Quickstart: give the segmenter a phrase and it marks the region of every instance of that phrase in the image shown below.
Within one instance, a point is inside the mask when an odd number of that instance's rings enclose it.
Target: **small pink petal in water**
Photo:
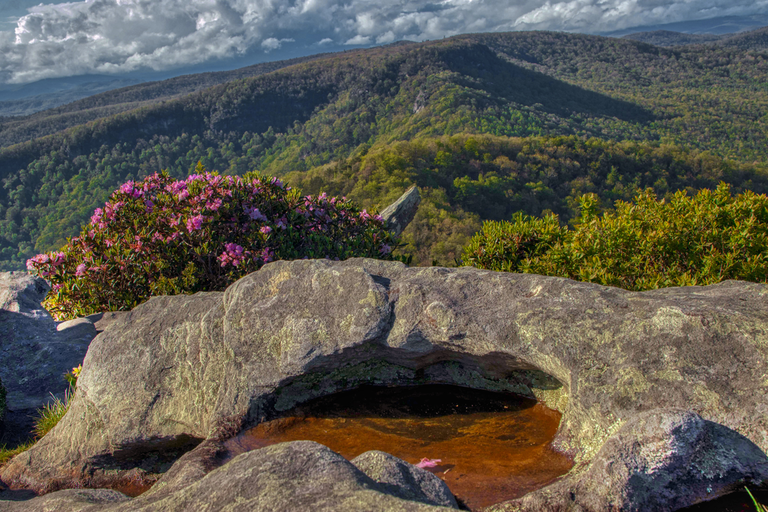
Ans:
[[[434,467],[439,463],[441,462],[441,459],[431,459],[424,457],[420,462],[416,464],[416,466],[421,468]]]

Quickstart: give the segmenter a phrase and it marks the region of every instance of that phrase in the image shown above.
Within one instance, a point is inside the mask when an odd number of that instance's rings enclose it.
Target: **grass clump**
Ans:
[[[38,418],[35,423],[33,430],[34,438],[39,440],[55,427],[68,410],[69,405],[72,393],[72,387],[65,392],[64,400],[52,395],[53,400],[38,410]]]
[[[759,503],[746,486],[745,489],[749,496],[756,510],[756,512],[768,512],[768,507],[764,505]]]
[[[8,462],[10,459],[19,454],[22,453],[30,448],[35,444],[35,440],[30,440],[14,448],[9,449],[4,446],[0,447],[0,466],[1,466]]]
[[[30,448],[40,439],[54,428],[67,412],[76,388],[77,379],[83,366],[80,365],[64,375],[65,380],[71,385],[65,392],[63,400],[53,395],[52,396],[53,400],[41,408],[37,410],[38,417],[35,422],[32,432],[33,438],[13,448],[0,447],[0,467],[12,458]]]

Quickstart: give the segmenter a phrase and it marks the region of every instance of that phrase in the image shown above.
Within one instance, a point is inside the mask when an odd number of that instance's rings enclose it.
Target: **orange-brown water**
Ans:
[[[381,450],[414,464],[424,458],[441,459],[437,466],[427,469],[443,479],[454,494],[473,510],[517,497],[547,484],[572,468],[572,460],[548,448],[560,422],[560,414],[532,400],[509,394],[495,393],[443,385],[430,385],[408,388],[366,387],[317,399],[291,411],[289,416],[263,423],[228,441],[227,447],[232,455],[284,441],[312,440],[325,445],[350,460],[368,450]]]

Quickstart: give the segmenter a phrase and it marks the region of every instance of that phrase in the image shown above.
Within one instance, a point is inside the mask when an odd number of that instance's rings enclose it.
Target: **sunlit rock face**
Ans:
[[[410,268],[398,263],[356,259],[340,262],[309,260],[271,263],[220,293],[155,298],[112,323],[91,343],[70,411],[47,437],[3,468],[0,475],[7,484],[45,492],[73,486],[116,486],[121,482],[158,483],[132,502],[109,506],[144,506],[184,491],[207,474],[226,472],[216,455],[227,439],[312,399],[369,384],[384,386],[454,384],[471,388],[511,392],[532,398],[563,414],[552,447],[573,458],[575,466],[562,480],[500,507],[512,510],[609,510],[619,502],[624,510],[674,509],[719,496],[747,483],[757,484],[768,479],[768,383],[765,379],[768,354],[768,286],[739,282],[638,293],[558,278],[493,272],[474,269]],[[689,442],[699,448],[689,453],[683,447]],[[688,482],[684,489],[673,482]]]

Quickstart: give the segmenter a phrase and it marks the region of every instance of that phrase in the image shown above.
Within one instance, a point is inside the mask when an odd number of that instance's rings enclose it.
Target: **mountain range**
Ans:
[[[254,169],[281,176],[307,193],[346,194],[367,207],[387,205],[412,183],[420,185],[424,199],[416,218],[404,234],[402,251],[412,255],[416,264],[452,263],[483,220],[509,218],[515,210],[535,214],[553,210],[566,223],[578,216],[578,198],[585,193],[597,193],[606,209],[619,199],[629,200],[639,188],[653,187],[660,196],[714,186],[722,179],[736,190],[767,191],[768,61],[767,28],[726,38],[667,48],[636,40],[551,32],[523,32],[465,35],[423,43],[402,42],[384,47],[313,56],[222,72],[190,75],[111,90],[27,116],[0,118],[0,269],[18,269],[36,252],[57,248],[76,233],[94,211],[120,183],[165,169],[175,176],[186,176],[200,160],[208,170],[237,175]]]

